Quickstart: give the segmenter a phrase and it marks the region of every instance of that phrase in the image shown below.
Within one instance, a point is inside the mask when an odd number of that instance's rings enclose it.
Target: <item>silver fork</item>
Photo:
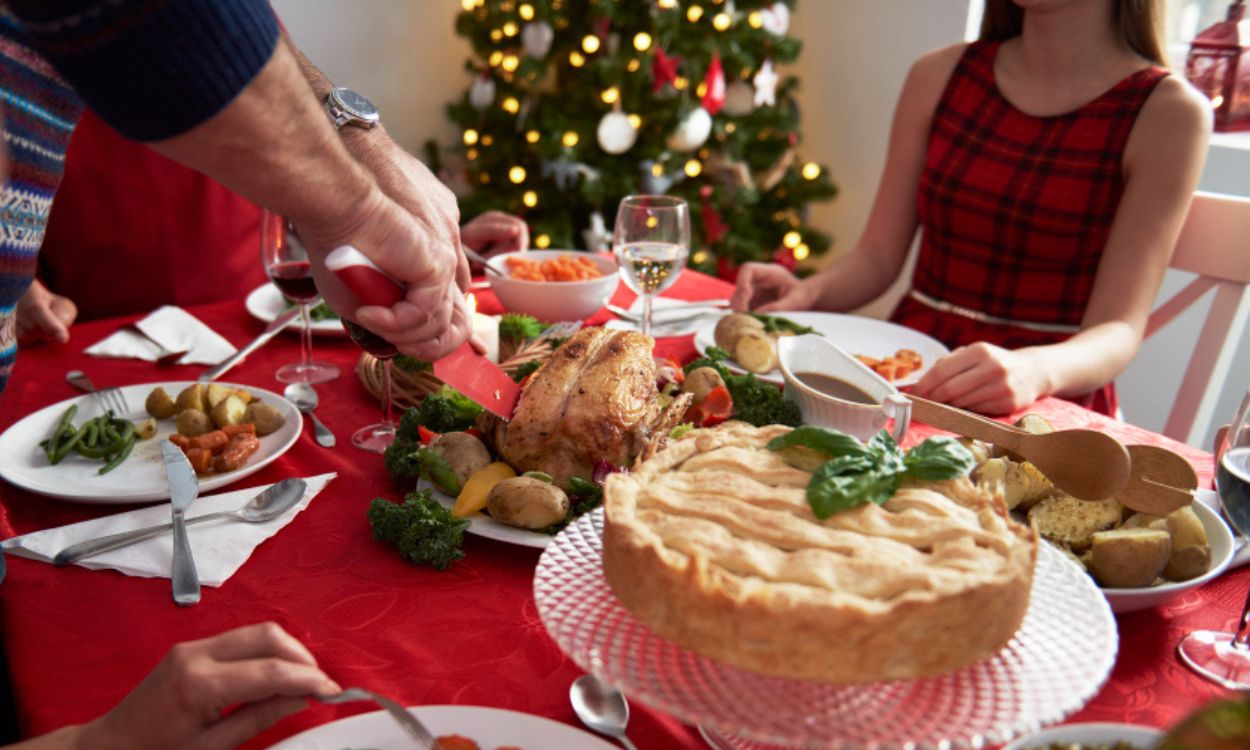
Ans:
[[[442,746],[431,732],[409,711],[392,699],[365,689],[352,687],[345,689],[339,694],[331,696],[312,696],[318,701],[325,704],[339,704],[360,701],[371,701],[382,707],[419,746],[423,750],[441,750]]]
[[[119,388],[113,387],[98,391],[88,377],[81,370],[72,370],[66,373],[66,380],[75,387],[81,390],[94,395],[101,407],[107,411],[111,410],[115,414],[120,416],[129,414],[130,410],[123,393]]]

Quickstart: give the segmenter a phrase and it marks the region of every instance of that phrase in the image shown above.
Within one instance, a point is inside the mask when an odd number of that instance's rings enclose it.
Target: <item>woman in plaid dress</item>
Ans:
[[[853,250],[820,274],[800,281],[778,265],[745,264],[739,276],[734,309],[854,309],[881,295],[899,275],[918,225],[923,232],[911,289],[891,318],[934,336],[954,349],[911,390],[918,395],[988,414],[1009,413],[1047,395],[1062,396],[1109,415],[1116,410],[1113,380],[1132,359],[1201,171],[1212,121],[1208,101],[1162,67],[1161,0],[987,0],[980,41],[952,46],[924,56],[912,66],[897,105],[884,172],[864,234]]]

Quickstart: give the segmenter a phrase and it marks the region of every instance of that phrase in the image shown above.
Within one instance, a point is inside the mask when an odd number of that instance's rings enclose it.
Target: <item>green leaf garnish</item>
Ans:
[[[972,453],[955,438],[943,436],[930,438],[908,452],[904,459],[908,476],[924,480],[938,480],[951,478],[969,472],[977,462]]]
[[[804,326],[784,317],[768,315],[759,313],[747,313],[764,324],[766,333],[792,333],[796,335],[813,334],[822,335],[811,326]]]

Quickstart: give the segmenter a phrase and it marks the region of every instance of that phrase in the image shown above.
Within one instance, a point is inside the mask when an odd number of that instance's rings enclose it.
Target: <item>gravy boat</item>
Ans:
[[[881,430],[890,419],[894,420],[892,436],[900,445],[909,425],[911,416],[911,402],[890,383],[851,355],[822,336],[809,335],[782,337],[777,342],[780,367],[786,383],[785,397],[799,405],[805,424],[832,428],[866,441]],[[839,379],[863,391],[878,403],[867,404],[836,398],[805,384],[797,378],[796,373],[816,373]]]

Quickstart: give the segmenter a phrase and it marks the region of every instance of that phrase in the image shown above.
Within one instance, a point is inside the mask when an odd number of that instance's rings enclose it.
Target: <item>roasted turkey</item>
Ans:
[[[523,390],[511,421],[507,423],[485,412],[478,425],[501,458],[519,472],[536,471],[548,473],[562,487],[572,476],[591,478],[596,463],[602,460],[627,468],[657,436],[665,436],[681,420],[690,401],[689,395],[680,396],[665,408],[661,407],[652,355],[653,339],[636,332],[608,330],[597,327],[582,329],[561,346],[533,376]]]

